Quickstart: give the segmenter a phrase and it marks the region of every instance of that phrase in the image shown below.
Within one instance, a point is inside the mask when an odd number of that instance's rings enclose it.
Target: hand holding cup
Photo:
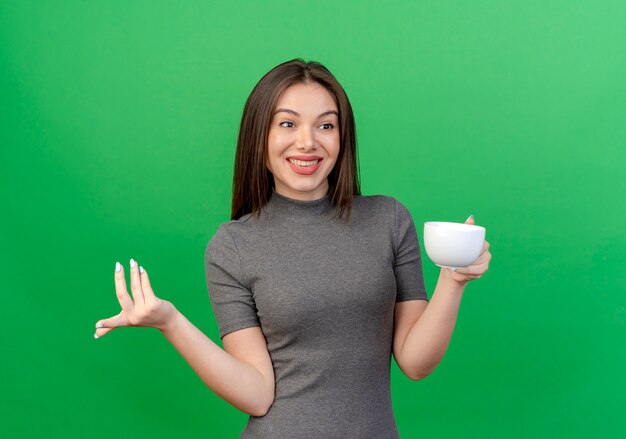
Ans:
[[[442,222],[425,222],[424,227],[424,242],[427,254],[434,263],[447,271],[451,278],[461,284],[479,278],[487,271],[491,257],[489,250],[490,245],[485,239],[486,228],[480,226],[476,226],[472,215],[464,223]]]

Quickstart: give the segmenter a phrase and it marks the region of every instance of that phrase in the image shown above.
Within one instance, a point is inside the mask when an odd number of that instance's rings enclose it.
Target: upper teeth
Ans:
[[[319,158],[318,160],[309,161],[305,161],[294,159],[288,159],[290,162],[300,166],[311,166],[318,163],[319,162]]]

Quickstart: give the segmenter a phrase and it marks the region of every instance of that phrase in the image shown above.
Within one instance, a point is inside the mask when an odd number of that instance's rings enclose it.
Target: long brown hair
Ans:
[[[274,108],[281,94],[290,86],[296,83],[317,83],[326,88],[334,98],[339,111],[340,148],[337,162],[328,176],[329,192],[332,204],[336,209],[335,216],[349,220],[352,207],[352,197],[360,194],[356,145],[356,134],[354,117],[349,100],[343,88],[326,67],[315,61],[305,62],[301,57],[283,63],[275,67],[263,76],[253,89],[245,104],[238,137],[234,174],[231,219],[235,220],[248,213],[258,217],[263,206],[269,201],[274,185],[274,179],[267,167],[267,147],[268,133]]]

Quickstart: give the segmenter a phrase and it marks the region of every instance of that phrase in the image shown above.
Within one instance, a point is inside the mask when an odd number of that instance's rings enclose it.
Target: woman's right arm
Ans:
[[[189,364],[207,386],[219,396],[240,410],[254,416],[262,416],[266,414],[274,399],[274,373],[263,333],[258,326],[235,331],[223,337],[224,351],[219,347],[188,320],[170,302],[157,298],[150,285],[147,271],[140,272],[135,262],[131,260],[131,282],[132,300],[127,290],[123,268],[118,264],[115,274],[116,295],[123,310],[117,316],[96,322],[96,337],[102,336],[111,330],[123,326],[145,326],[158,328]]]
[[[254,416],[262,416],[266,414],[274,399],[274,376],[272,364],[268,353],[264,336],[259,326],[244,329],[228,334],[223,339],[224,351],[177,311],[174,318],[162,332],[166,337],[190,365],[206,385],[218,395],[240,410]]]

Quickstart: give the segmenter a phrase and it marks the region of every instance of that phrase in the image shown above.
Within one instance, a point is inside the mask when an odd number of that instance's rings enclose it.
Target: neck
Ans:
[[[334,208],[331,202],[330,194],[324,195],[320,198],[309,200],[305,200],[295,199],[282,194],[273,188],[272,194],[266,206],[268,214],[279,221],[314,223],[318,222],[323,219],[330,219],[334,213]]]
[[[314,190],[312,191],[300,191],[292,189],[286,186],[281,184],[277,184],[273,190],[275,192],[286,197],[294,200],[309,201],[318,199],[322,198],[328,194],[329,188],[328,179],[324,183]]]

